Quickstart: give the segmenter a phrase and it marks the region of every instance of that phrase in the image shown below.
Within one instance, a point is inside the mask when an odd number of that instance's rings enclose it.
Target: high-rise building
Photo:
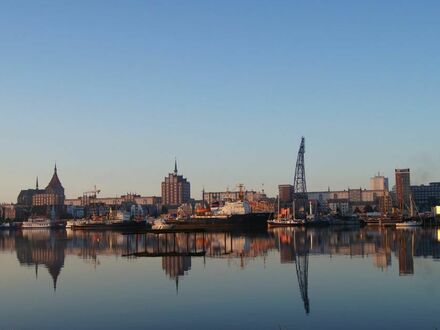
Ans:
[[[402,212],[409,207],[410,203],[411,186],[410,185],[410,169],[395,169],[395,178],[396,182],[395,186],[396,192],[396,200],[397,206],[400,210]]]
[[[162,205],[179,205],[190,202],[190,183],[182,175],[178,175],[177,164],[177,160],[175,163],[175,168],[173,173],[169,173],[168,177],[165,178],[161,185],[162,195]]]
[[[282,184],[278,186],[279,194],[279,198],[281,203],[290,203],[292,202],[294,190],[293,189],[293,185],[289,184]]]
[[[370,189],[373,190],[384,190],[388,191],[389,189],[388,178],[385,177],[379,174],[370,179]]]

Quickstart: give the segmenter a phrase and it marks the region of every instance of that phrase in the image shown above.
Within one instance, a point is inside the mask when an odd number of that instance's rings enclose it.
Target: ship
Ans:
[[[145,220],[141,220],[131,219],[130,212],[118,211],[115,215],[113,219],[109,220],[103,219],[99,217],[93,217],[93,219],[89,219],[69,220],[67,223],[66,228],[73,230],[102,230],[109,229],[114,230],[137,229],[147,229],[151,228],[151,224],[150,224]]]
[[[51,214],[50,218],[44,217],[38,217],[32,216],[28,218],[28,221],[23,222],[21,226],[21,229],[64,229],[66,224],[62,221],[57,221],[56,218],[55,211],[54,207],[52,207]]]
[[[209,229],[213,228],[217,229],[238,228],[244,228],[253,229],[266,228],[268,218],[273,214],[269,212],[260,212],[256,213],[252,211],[250,204],[246,201],[235,201],[231,202],[225,202],[223,206],[218,203],[214,204],[208,209],[197,209],[195,215],[181,215],[175,219],[169,219],[165,222],[174,225],[174,229]]]

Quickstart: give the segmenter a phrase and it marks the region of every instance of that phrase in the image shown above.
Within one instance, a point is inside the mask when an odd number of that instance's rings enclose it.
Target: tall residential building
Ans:
[[[279,194],[279,198],[281,203],[291,203],[293,199],[293,194],[294,192],[293,185],[289,184],[282,184],[278,186]]]
[[[167,205],[179,205],[190,202],[190,183],[182,175],[178,175],[177,164],[177,160],[175,163],[175,168],[173,173],[169,173],[168,177],[165,178],[161,185],[162,195],[162,204]]]
[[[397,206],[402,212],[409,207],[410,203],[411,186],[410,185],[410,169],[395,169],[395,174],[396,186],[395,184],[396,192],[396,198]]]
[[[385,177],[379,174],[370,179],[370,189],[373,190],[384,190],[388,191],[389,189],[388,178]]]

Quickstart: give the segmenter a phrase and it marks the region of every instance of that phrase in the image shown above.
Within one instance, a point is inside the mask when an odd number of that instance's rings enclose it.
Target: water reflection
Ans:
[[[178,291],[179,279],[185,276],[190,276],[193,258],[209,258],[224,259],[236,267],[244,269],[256,258],[266,258],[269,253],[279,254],[279,262],[283,264],[294,263],[299,290],[306,314],[310,312],[310,303],[308,289],[309,271],[320,271],[316,269],[309,269],[309,259],[316,255],[325,255],[331,257],[335,255],[364,258],[369,256],[373,267],[384,270],[392,266],[394,259],[398,264],[398,275],[403,276],[411,276],[415,274],[414,257],[431,257],[437,260],[440,256],[440,244],[437,231],[419,228],[415,229],[367,228],[358,229],[345,229],[335,230],[327,228],[319,229],[281,228],[259,233],[229,232],[214,233],[194,232],[183,233],[139,234],[124,235],[115,232],[48,231],[0,232],[0,252],[15,252],[20,265],[34,267],[36,278],[43,267],[52,276],[54,290],[56,290],[63,269],[66,256],[78,257],[96,267],[100,266],[100,256],[113,255],[132,259],[141,258],[161,258],[164,275],[174,282]]]

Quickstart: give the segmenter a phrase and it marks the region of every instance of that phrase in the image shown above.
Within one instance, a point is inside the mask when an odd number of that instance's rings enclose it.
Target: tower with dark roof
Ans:
[[[39,214],[48,214],[49,210],[53,208],[59,217],[64,211],[65,191],[63,186],[59,178],[56,163],[54,167],[54,172],[51,179],[49,183],[44,190],[40,190],[33,196],[32,201],[32,205],[35,212]]]

